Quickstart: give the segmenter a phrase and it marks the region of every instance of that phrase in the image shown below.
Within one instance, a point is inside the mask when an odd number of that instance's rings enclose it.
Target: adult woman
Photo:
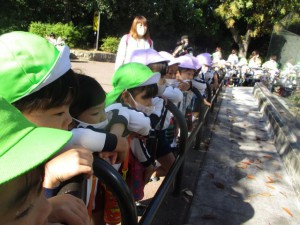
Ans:
[[[116,60],[115,65],[115,70],[117,70],[122,64],[127,63],[129,59],[132,52],[137,49],[142,49],[153,48],[153,43],[151,39],[150,38],[150,34],[148,28],[148,24],[147,19],[143,16],[136,16],[133,21],[129,34],[124,35],[121,40],[119,44]]]

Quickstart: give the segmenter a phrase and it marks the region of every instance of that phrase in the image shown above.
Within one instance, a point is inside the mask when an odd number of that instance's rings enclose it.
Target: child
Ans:
[[[59,151],[61,147],[65,145],[71,137],[70,132],[48,128],[38,127],[26,120],[20,112],[1,97],[0,100],[0,122],[1,126],[0,133],[1,138],[0,141],[0,168],[1,172],[0,179],[0,223],[4,225],[8,224],[23,225],[42,225],[50,222],[48,218],[52,212],[51,205],[45,197],[42,190],[42,184],[44,172],[44,165],[45,161],[52,157]],[[89,224],[87,217],[81,224]],[[75,212],[79,214],[84,212]]]
[[[133,157],[144,166],[145,170],[143,177],[146,184],[149,181],[150,177],[153,172],[153,166],[147,150],[144,145],[142,136],[148,135],[150,130],[150,119],[146,115],[150,115],[154,109],[152,103],[152,99],[157,93],[157,83],[160,77],[160,73],[154,73],[147,67],[139,63],[128,63],[120,67],[113,76],[113,90],[107,94],[107,98],[106,102],[107,106],[106,110],[109,112],[113,110],[117,110],[122,107],[127,106],[131,110],[135,109],[137,113],[145,116],[143,123],[140,119],[131,118],[131,123],[135,125],[135,130],[140,132],[130,132],[137,134],[131,140],[130,149]],[[137,128],[145,125],[149,126],[148,133],[142,133],[138,130],[145,130]],[[135,200],[140,200],[141,195]]]
[[[120,162],[124,161],[128,151],[128,144],[127,139],[123,137],[128,125],[128,115],[125,110],[114,111],[107,115],[104,108],[106,95],[100,84],[93,78],[79,73],[77,76],[79,87],[77,98],[75,99],[70,108],[70,113],[73,118],[75,127],[72,129],[73,139],[69,142],[68,146],[83,146],[93,151],[100,152],[102,157],[110,162],[118,171],[121,165]],[[117,211],[118,206],[116,201],[109,190],[105,188],[105,195],[101,194],[103,185],[95,178],[88,180],[87,195],[89,209],[91,215],[93,208],[93,220],[96,225],[103,221],[103,216],[106,223],[109,224],[113,223],[114,224],[121,222],[120,210]],[[107,206],[112,203],[107,201],[115,201],[116,205],[113,214],[111,214],[111,209]],[[116,159],[116,154],[117,150],[126,153],[122,158]],[[104,198],[110,198],[105,200],[104,210],[104,214],[102,217],[103,209],[103,202]],[[117,160],[118,164],[114,164]]]
[[[146,50],[137,50],[133,52],[130,59],[131,61],[143,63],[143,64],[148,66],[153,72],[159,72],[161,75],[160,79],[158,83],[158,95],[162,97],[162,98],[157,97],[153,98],[152,103],[155,107],[155,111],[150,115],[150,118],[152,123],[152,127],[155,131],[158,143],[156,149],[153,149],[157,152],[152,152],[152,158],[157,160],[160,164],[153,175],[152,179],[157,180],[161,176],[165,176],[168,172],[175,160],[170,144],[166,142],[166,129],[170,126],[171,114],[164,106],[165,104],[163,98],[167,99],[177,105],[178,103],[182,101],[182,94],[180,90],[176,87],[168,86],[166,82],[166,75],[168,68],[168,64],[169,60],[162,57],[159,53],[152,49],[148,49]]]
[[[36,35],[25,32],[13,32],[0,36],[1,61],[0,72],[1,81],[0,86],[0,94],[22,111],[23,115],[29,120],[39,126],[57,128],[67,130],[69,125],[72,120],[69,114],[69,107],[76,92],[77,83],[73,72],[70,68],[69,51],[67,47],[63,47],[60,51],[46,40]],[[76,147],[63,152],[47,163],[45,171],[45,179],[43,185],[46,189],[47,196],[54,196],[58,190],[61,182],[83,173],[89,176],[92,174],[92,169],[93,157],[91,151],[83,148]],[[53,202],[54,212],[53,217],[61,219],[56,222],[64,222],[72,224],[82,224],[86,217],[84,205],[77,198],[76,201],[69,198],[65,196],[58,196],[48,199]]]

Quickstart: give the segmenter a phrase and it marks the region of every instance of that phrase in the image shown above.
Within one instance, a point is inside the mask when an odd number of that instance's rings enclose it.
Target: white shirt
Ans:
[[[135,39],[129,35],[127,34],[122,37],[120,42],[119,45],[115,63],[115,70],[116,70],[122,65],[130,61],[129,60],[129,59],[133,51],[137,49],[144,49],[153,48],[153,42],[151,47],[150,44],[148,40],[146,39]]]

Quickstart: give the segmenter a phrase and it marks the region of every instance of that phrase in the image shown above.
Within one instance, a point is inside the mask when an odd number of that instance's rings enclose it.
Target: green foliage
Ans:
[[[120,38],[114,37],[108,36],[110,37],[107,37],[103,39],[102,40],[103,43],[100,48],[101,50],[106,52],[113,53],[117,53],[119,42],[120,42]]]
[[[50,32],[55,34],[57,38],[60,37],[64,40],[67,45],[72,48],[79,45],[82,40],[84,39],[82,35],[83,33],[84,28],[79,29],[75,27],[72,23],[62,24],[64,23],[59,23],[53,24],[37,22],[32,22],[29,27],[29,32],[34,33],[36,34],[44,37],[49,36]]]

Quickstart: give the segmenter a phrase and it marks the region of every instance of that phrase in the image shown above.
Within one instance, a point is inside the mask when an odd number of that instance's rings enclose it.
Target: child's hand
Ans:
[[[78,198],[68,194],[62,194],[64,195],[59,195],[48,199],[50,203],[52,206],[52,211],[47,220],[51,223],[79,225],[89,225],[90,223],[88,214],[87,209],[83,201],[79,199]]]
[[[60,154],[48,162],[45,166],[45,177],[44,181],[43,186],[47,188],[52,188],[57,187],[60,183],[73,177],[80,174],[86,174],[90,177],[93,173],[92,167],[93,161],[93,156],[91,151],[81,148],[76,149],[72,149],[64,152]]]
[[[129,147],[127,138],[123,137],[122,136],[125,130],[125,126],[126,125],[117,123],[118,124],[114,124],[111,128],[110,133],[112,133],[116,135],[118,140],[117,143],[117,145],[114,151],[115,152],[119,155],[116,156],[118,156],[116,160],[113,164],[118,163],[120,163],[124,161],[128,153]]]
[[[185,82],[180,79],[177,79],[178,83],[179,81],[178,88],[182,91],[188,91],[191,87],[189,82]]]
[[[118,155],[118,153],[116,152],[101,152],[97,155],[100,155],[98,156],[112,165],[116,163]]]
[[[137,138],[143,140],[147,138],[148,137],[146,137],[135,132],[130,132],[130,137],[133,138]]]

